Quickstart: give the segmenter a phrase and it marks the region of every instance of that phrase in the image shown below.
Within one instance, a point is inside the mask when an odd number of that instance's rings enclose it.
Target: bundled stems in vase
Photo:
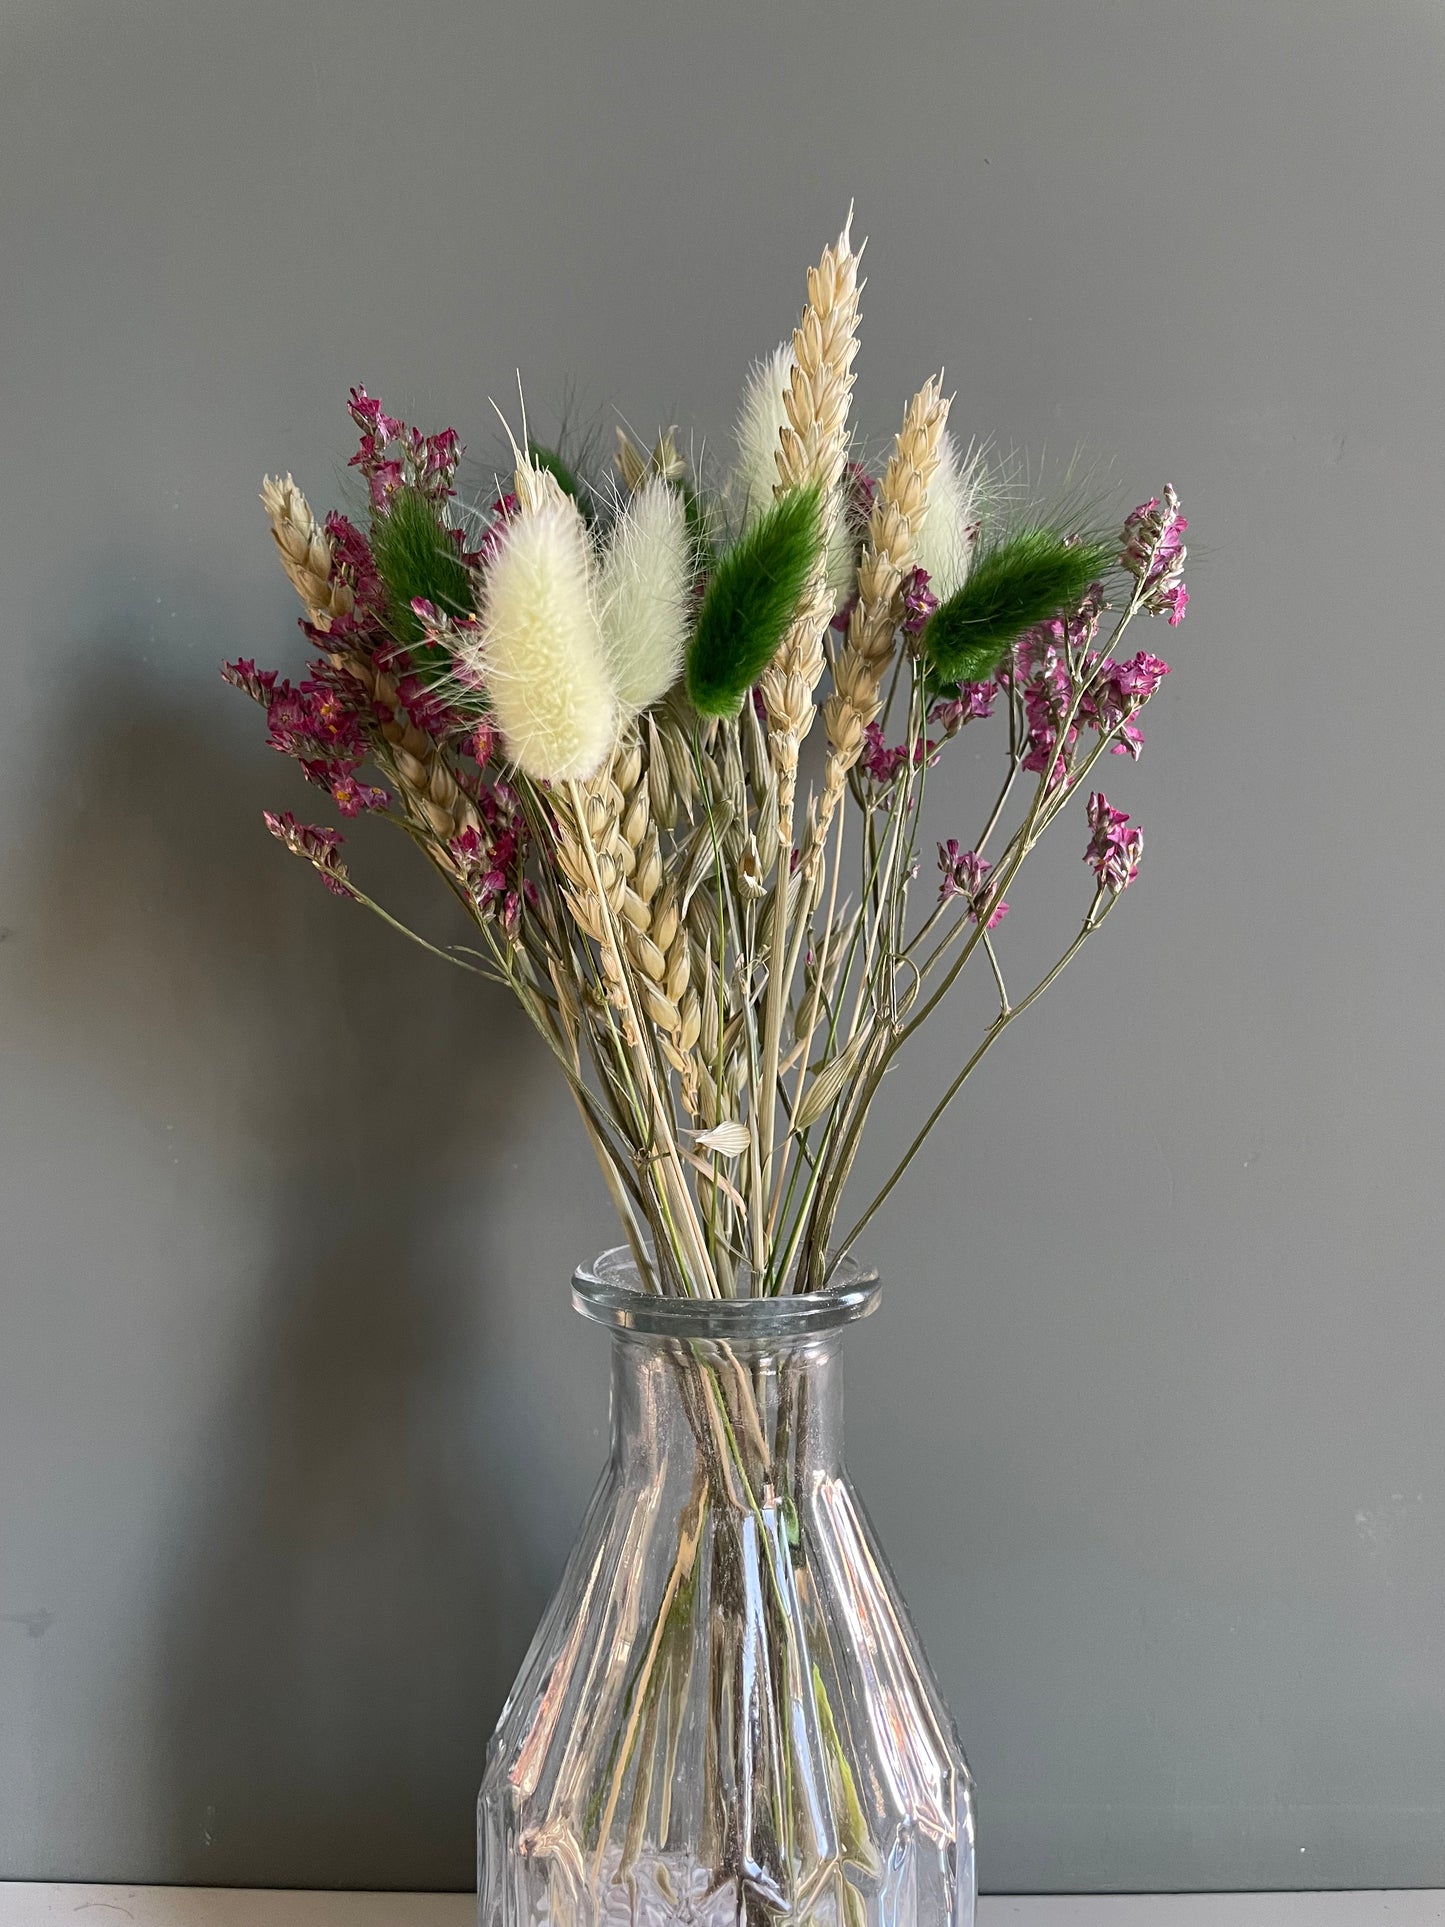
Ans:
[[[1102,755],[1138,757],[1141,715],[1168,666],[1124,641],[1141,617],[1183,618],[1184,517],[1170,488],[1109,529],[1013,508],[982,455],[962,448],[939,377],[918,388],[878,475],[857,459],[850,423],[862,280],[847,227],[814,266],[794,334],[751,372],[740,413],[737,463],[719,481],[686,461],[671,429],[646,452],[619,430],[614,474],[585,476],[520,433],[495,498],[473,506],[458,494],[458,436],[411,429],[358,387],[350,396],[365,514],[316,517],[292,478],[267,481],[261,497],[314,654],[299,683],[241,659],[224,673],[265,708],[269,739],[344,816],[381,816],[413,841],[471,927],[467,939],[432,941],[398,923],[349,872],[336,829],[267,812],[267,827],[338,896],[370,908],[450,964],[507,985],[562,1069],[647,1289],[666,1296],[722,1300],[823,1290],[984,1057],[1100,928],[1138,872],[1142,834],[1090,781]],[[765,1586],[769,1785],[745,1802],[723,1795],[750,1614],[720,1610],[710,1637],[719,1856],[765,1914],[798,1905],[803,1775],[822,1759],[834,1857],[869,1852],[848,1814],[852,1773],[799,1620],[793,1449],[807,1422],[805,1377],[760,1375],[724,1343],[677,1347],[673,1365],[699,1468],[659,1612],[646,1639],[577,1850],[600,1866],[633,1773],[628,1839],[642,1836],[654,1773],[665,1771],[699,1539],[717,1534],[724,1587]],[[992,982],[994,1015],[959,1051],[952,1077],[873,1196],[850,1202],[850,1178],[882,1082],[973,963]],[[1085,819],[1088,878],[1051,968],[1020,984],[1002,925],[1027,857],[1068,812]],[[976,834],[924,843],[925,790],[959,736],[992,730],[999,782]]]

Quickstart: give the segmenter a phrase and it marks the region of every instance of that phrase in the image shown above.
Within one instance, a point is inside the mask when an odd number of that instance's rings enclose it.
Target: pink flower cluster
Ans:
[[[1090,794],[1086,808],[1092,836],[1083,859],[1093,867],[1100,886],[1116,896],[1136,878],[1143,847],[1143,833],[1139,827],[1125,829],[1130,820],[1128,813],[1112,808],[1102,790]]]
[[[352,900],[357,900],[357,893],[347,879],[347,872],[337,853],[343,840],[340,833],[325,827],[299,823],[291,811],[276,813],[267,811],[262,813],[267,829],[293,853],[310,862],[320,876],[326,888],[334,894]]]
[[[266,708],[269,745],[297,761],[307,781],[329,793],[345,817],[386,806],[390,799],[385,789],[358,781],[356,772],[368,753],[364,732],[363,696],[358,684],[324,658],[312,663],[310,676],[297,687],[270,670],[259,670],[251,659],[222,664],[222,677]]]
[[[516,793],[507,782],[500,780],[490,786],[479,784],[471,791],[484,827],[466,827],[448,846],[458,865],[472,903],[480,916],[499,918],[509,935],[515,934],[524,903],[535,908],[538,898],[535,886],[523,873],[527,850],[526,825]],[[490,731],[486,746],[490,752]]]
[[[970,719],[986,719],[992,715],[994,699],[998,692],[998,686],[992,679],[956,685],[956,695],[938,700],[929,708],[929,722],[943,728],[947,737],[953,737]]]
[[[303,620],[302,627],[313,640],[326,643],[329,638],[355,631],[380,622],[385,609],[385,592],[366,536],[344,515],[332,510],[325,519],[325,528],[333,549],[333,571],[349,584],[355,597],[355,607],[351,615],[343,618],[334,617],[324,638]]]
[[[348,465],[359,468],[367,482],[373,509],[384,509],[392,494],[405,483],[439,502],[453,494],[455,475],[463,451],[455,430],[449,428],[430,436],[385,413],[379,401],[369,396],[363,387],[354,387],[349,394],[348,409],[361,434],[360,446]]]
[[[1101,592],[1096,586],[1076,616],[1066,621],[1057,618],[1026,633],[1015,646],[1012,671],[1022,692],[1028,743],[1021,767],[1042,775],[1047,770],[1051,787],[1066,779],[1068,757],[1083,725],[1113,738],[1110,753],[1138,758],[1144,739],[1135,718],[1169,672],[1169,665],[1145,650],[1124,662],[1101,656],[1090,647],[1097,633]]]
[[[1069,659],[1097,662],[1089,647],[1097,632],[1102,591],[1095,584],[1075,617],[1048,621],[1025,633],[1015,645],[1009,674],[1021,691],[1028,745],[1021,766],[1032,773],[1047,773],[1051,788],[1065,779],[1067,755],[1078,739],[1077,719],[1064,723],[1074,709],[1075,686]]]
[[[967,899],[969,920],[977,924],[981,915],[987,913],[987,928],[994,929],[1008,912],[1007,902],[990,902],[987,881],[992,865],[973,851],[962,852],[957,840],[952,838],[938,844],[938,863],[942,876],[939,894],[940,904],[958,895]]]
[[[879,785],[889,785],[911,761],[915,767],[935,751],[936,745],[933,741],[914,743],[910,759],[909,745],[887,746],[881,723],[873,722],[865,728],[863,746],[858,758],[859,769]]]
[[[920,567],[915,567],[902,579],[901,592],[903,613],[900,625],[905,635],[912,637],[918,636],[938,606],[938,599],[929,588],[930,578],[928,572]]]
[[[1114,733],[1117,739],[1109,745],[1111,755],[1129,754],[1136,761],[1143,746],[1142,732],[1133,719],[1139,709],[1156,691],[1164,676],[1170,673],[1169,664],[1143,650],[1123,664],[1108,658],[1090,660],[1084,672],[1094,678],[1082,692],[1078,713],[1081,719],[1104,734]]]
[[[1143,608],[1151,615],[1166,614],[1170,625],[1176,627],[1183,621],[1190,600],[1182,576],[1187,554],[1182,538],[1189,524],[1180,512],[1180,501],[1173,487],[1166,485],[1163,498],[1151,498],[1134,510],[1125,522],[1121,563],[1139,582]]]

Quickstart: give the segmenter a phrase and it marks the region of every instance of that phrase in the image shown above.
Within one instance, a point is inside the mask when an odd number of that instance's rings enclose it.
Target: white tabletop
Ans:
[[[134,1927],[472,1927],[476,1907],[472,1895],[291,1892],[280,1890],[205,1889],[0,1882],[0,1927],[55,1927],[58,1922],[104,1927],[106,1923],[132,1923]],[[1166,1896],[990,1897],[979,1902],[979,1927],[1445,1927],[1445,1890],[1394,1890],[1382,1892]]]

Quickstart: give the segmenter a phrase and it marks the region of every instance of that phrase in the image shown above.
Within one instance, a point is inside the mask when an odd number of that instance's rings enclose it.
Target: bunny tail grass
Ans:
[[[531,513],[514,518],[487,572],[481,615],[480,668],[508,753],[525,774],[538,781],[582,780],[594,773],[613,742],[617,723],[616,703],[607,672],[600,629],[590,593],[588,536],[579,509],[568,497],[552,497]]]
[[[609,674],[621,708],[630,715],[646,708],[667,692],[682,672],[687,635],[693,549],[684,499],[674,486],[657,474],[638,486],[614,526],[602,569],[598,596],[602,638]]]
[[[788,421],[785,398],[795,359],[790,341],[779,346],[749,370],[735,432],[739,458],[728,480],[726,495],[727,508],[739,530],[752,526],[772,505],[780,475],[778,460],[782,432]]]
[[[387,593],[388,623],[398,640],[409,644],[418,641],[423,631],[411,605],[415,599],[425,599],[448,616],[459,617],[472,614],[473,600],[470,576],[458,553],[456,542],[442,523],[433,502],[419,490],[403,485],[392,494],[386,508],[373,514],[370,531],[372,554]]]
[[[1090,585],[1108,573],[1117,559],[1117,542],[1089,538],[1067,540],[1053,529],[1032,525],[1000,540],[975,559],[966,584],[935,611],[923,632],[922,647],[935,685],[984,680],[994,673],[1017,636],[1039,623],[1077,609]]]
[[[815,484],[792,491],[773,505],[718,563],[703,601],[687,660],[687,690],[696,710],[705,717],[735,715],[748,691],[775,655],[810,583],[822,543],[820,492]]]
[[[938,466],[929,484],[923,509],[910,524],[915,564],[928,572],[930,592],[943,604],[966,585],[986,499],[986,478],[981,454],[961,457],[955,437],[946,432],[940,445]]]

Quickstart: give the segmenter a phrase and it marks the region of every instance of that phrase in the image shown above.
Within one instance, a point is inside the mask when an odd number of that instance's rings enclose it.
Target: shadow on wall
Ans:
[[[119,617],[66,680],[75,701],[58,726],[76,788],[54,802],[36,846],[26,994],[49,1053],[83,1052],[89,1075],[119,1095],[139,1137],[165,1130],[177,1181],[139,1198],[116,1240],[151,1254],[141,1309],[151,1378],[184,1415],[187,1463],[152,1442],[164,1535],[147,1549],[124,1517],[96,1560],[146,1562],[154,1574],[140,1640],[154,1659],[149,1731],[120,1748],[152,1785],[131,1804],[148,1819],[133,1862],[103,1877],[219,1884],[469,1886],[473,1876],[472,1808],[486,1739],[551,1584],[550,1557],[509,1502],[506,1361],[484,1232],[500,1189],[507,1134],[548,1069],[503,993],[443,965],[332,897],[261,830],[262,800],[306,810],[294,772],[234,725],[246,707],[198,660],[162,675],[146,661],[145,619]],[[387,900],[420,898],[412,853],[375,824],[354,841]],[[126,569],[136,611],[185,591]],[[460,1026],[486,1046],[457,1061]]]

